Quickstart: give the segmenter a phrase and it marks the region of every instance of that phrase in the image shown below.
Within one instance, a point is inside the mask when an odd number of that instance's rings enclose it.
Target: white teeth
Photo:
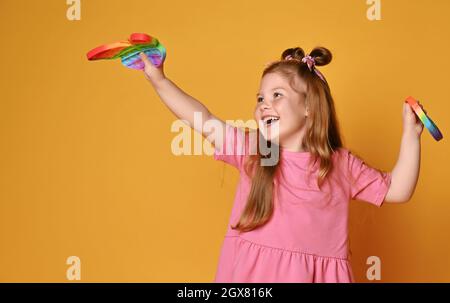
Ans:
[[[274,120],[275,121],[279,120],[279,118],[275,116],[268,116],[264,118],[263,121],[265,123],[266,123],[270,120]]]

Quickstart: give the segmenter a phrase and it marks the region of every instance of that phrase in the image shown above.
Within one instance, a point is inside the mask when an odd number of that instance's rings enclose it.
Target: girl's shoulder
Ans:
[[[335,149],[334,154],[335,155],[340,158],[341,161],[342,159],[343,158],[348,158],[351,153],[351,152],[348,148],[344,147],[339,147]]]
[[[354,156],[349,148],[344,147],[340,147],[335,149],[334,155],[333,160],[334,158],[334,164],[338,165],[340,169],[344,171],[348,171],[349,163],[351,163]]]

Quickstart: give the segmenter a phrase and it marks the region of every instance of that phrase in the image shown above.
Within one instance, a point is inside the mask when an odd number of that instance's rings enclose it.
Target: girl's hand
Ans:
[[[163,80],[166,79],[163,68],[164,68],[164,61],[158,68],[155,66],[153,64],[143,52],[142,51],[139,55],[145,65],[144,72],[145,77],[153,84],[157,84]]]
[[[403,107],[403,133],[412,134],[415,136],[420,137],[424,127],[423,123],[421,121],[415,113],[412,108],[408,103],[404,102]],[[419,105],[426,114],[426,111],[424,110],[422,105],[418,102]]]

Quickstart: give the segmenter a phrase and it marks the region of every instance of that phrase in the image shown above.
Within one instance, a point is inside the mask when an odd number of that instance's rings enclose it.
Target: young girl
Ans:
[[[247,131],[224,122],[216,117],[201,103],[184,92],[164,75],[163,66],[155,68],[145,55],[140,54],[146,65],[144,73],[162,100],[179,119],[187,120],[192,127],[208,139],[215,146],[214,159],[226,162],[239,170],[240,176],[228,228],[222,246],[215,282],[355,282],[348,254],[348,216],[350,199],[356,199],[368,202],[380,207],[384,201],[393,203],[406,202],[411,198],[418,178],[420,159],[420,136],[424,127],[406,102],[403,106],[403,131],[399,158],[392,172],[383,172],[369,166],[342,145],[333,99],[326,79],[316,67],[328,64],[332,58],[330,51],[323,47],[317,47],[307,56],[301,48],[286,49],[281,56],[281,60],[273,62],[264,69],[253,115],[259,126],[255,131]],[[207,132],[202,131],[203,125],[193,124],[194,112],[202,112],[203,123],[214,122],[223,127],[223,139],[216,139]],[[274,154],[274,146],[278,148],[279,159],[271,165],[262,165],[262,159],[268,159],[267,153],[261,153],[262,142],[272,147],[269,156]],[[251,135],[256,133],[258,140],[250,140]],[[243,146],[244,152],[238,152]]]

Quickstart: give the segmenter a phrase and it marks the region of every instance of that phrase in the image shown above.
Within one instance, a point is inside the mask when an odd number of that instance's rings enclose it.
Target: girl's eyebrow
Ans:
[[[276,87],[271,90],[273,91],[277,89],[281,89],[286,90],[282,87]],[[261,93],[257,93],[256,96],[262,95],[261,94]]]

